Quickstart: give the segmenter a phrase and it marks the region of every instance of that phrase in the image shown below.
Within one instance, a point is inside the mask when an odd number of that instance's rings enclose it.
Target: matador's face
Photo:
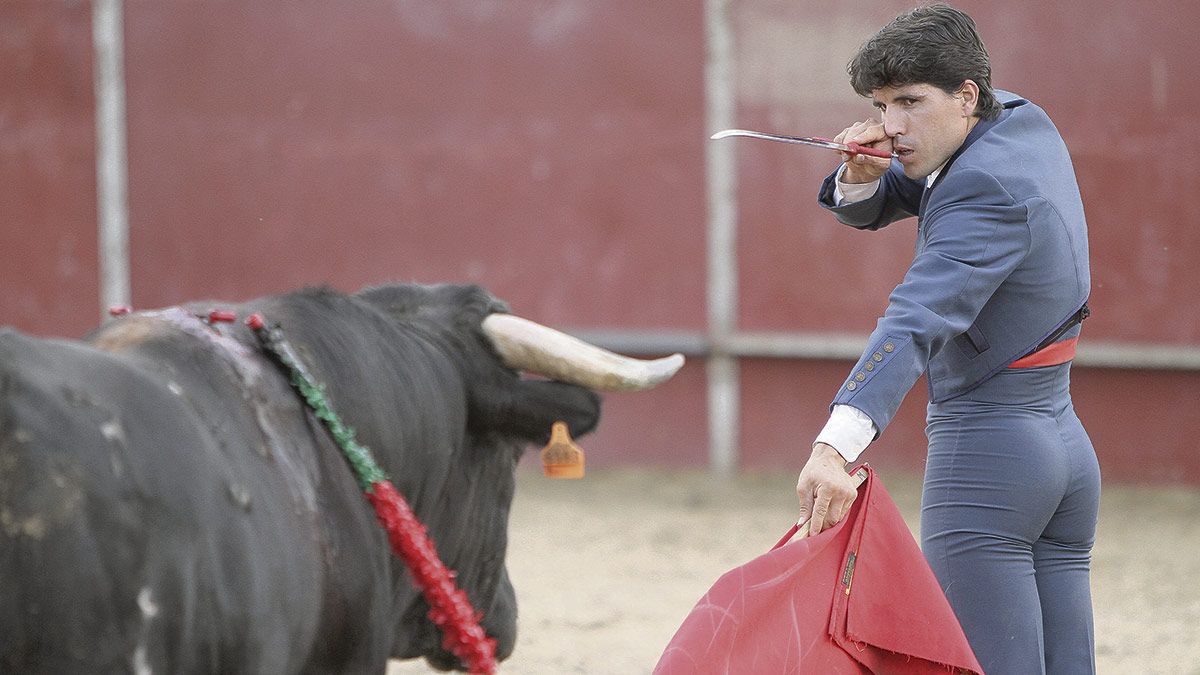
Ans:
[[[872,92],[873,103],[880,110],[885,132],[893,139],[893,148],[908,177],[917,180],[925,178],[944,164],[962,144],[978,119],[973,115],[978,99],[978,86],[968,79],[957,92],[950,94],[936,86],[925,83],[883,87]]]

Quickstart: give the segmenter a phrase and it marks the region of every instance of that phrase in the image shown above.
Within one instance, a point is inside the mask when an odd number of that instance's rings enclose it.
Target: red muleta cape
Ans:
[[[953,612],[897,508],[869,466],[868,475],[846,519],[815,537],[795,540],[724,574],[695,606],[668,645],[654,671],[656,675],[708,673],[765,674],[912,673],[916,674],[983,673]]]

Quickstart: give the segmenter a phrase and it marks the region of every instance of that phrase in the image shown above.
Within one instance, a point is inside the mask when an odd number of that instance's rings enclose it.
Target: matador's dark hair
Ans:
[[[989,55],[977,31],[974,21],[966,14],[946,4],[934,4],[917,8],[899,16],[881,29],[859,49],[848,65],[851,85],[858,94],[869,97],[876,89],[922,83],[934,85],[949,94],[957,92],[965,80],[970,79],[979,86],[979,99],[974,115],[988,120],[999,114],[1001,108],[992,91]]]

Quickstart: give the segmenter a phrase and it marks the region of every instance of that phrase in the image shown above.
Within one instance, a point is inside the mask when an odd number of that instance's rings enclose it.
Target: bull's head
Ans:
[[[454,373],[434,369],[429,376],[443,379],[435,385],[410,372],[410,384],[428,387],[430,410],[441,410],[446,431],[454,438],[453,457],[433,456],[434,448],[416,448],[424,455],[422,470],[438,484],[417,483],[400,468],[388,469],[425,521],[446,564],[457,571],[457,580],[483,618],[483,627],[497,642],[497,658],[511,654],[516,638],[516,599],[505,566],[508,515],[514,492],[516,463],[528,444],[546,442],[553,422],[565,421],[573,435],[588,433],[598,423],[600,407],[597,391],[647,389],[669,378],[684,362],[679,354],[650,362],[622,357],[548,328],[505,313],[507,308],[478,287],[393,285],[363,290],[356,296],[382,312],[406,334],[429,346],[430,353],[446,355]],[[415,594],[400,620],[399,641],[392,655],[398,658],[424,657],[439,669],[462,668],[462,663],[441,647],[441,636],[425,615],[429,607]],[[458,398],[466,404],[462,418],[441,397]],[[538,375],[547,379],[522,378],[520,372]]]

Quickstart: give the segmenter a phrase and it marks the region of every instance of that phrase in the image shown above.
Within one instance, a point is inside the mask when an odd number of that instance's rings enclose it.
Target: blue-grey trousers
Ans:
[[[1069,390],[1070,363],[1057,366],[1005,370],[958,399],[929,405],[927,431],[929,446],[921,509],[921,547],[955,612],[986,675],[1095,673],[1093,625],[1089,580],[1091,550],[1094,542],[1100,495],[1100,472],[1094,449],[1073,408]]]

